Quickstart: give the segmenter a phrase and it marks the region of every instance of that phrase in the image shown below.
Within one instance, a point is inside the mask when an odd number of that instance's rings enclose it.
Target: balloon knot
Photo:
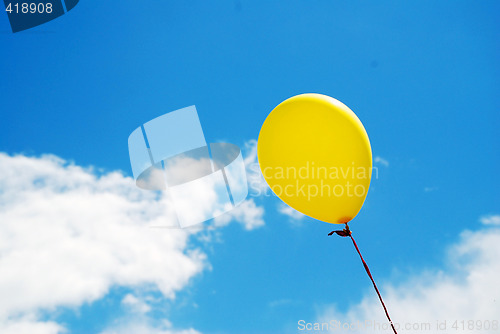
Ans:
[[[334,233],[342,237],[347,237],[351,236],[351,232],[347,223],[346,222],[346,227],[342,230],[335,230],[329,233],[328,236],[330,236],[334,234]]]

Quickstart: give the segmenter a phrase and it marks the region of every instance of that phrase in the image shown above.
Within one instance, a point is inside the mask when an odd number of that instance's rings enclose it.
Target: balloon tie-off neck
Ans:
[[[385,312],[387,318],[395,334],[397,334],[397,332],[390,317],[387,309],[380,293],[370,271],[367,264],[362,256],[358,247],[353,237],[352,238],[352,233],[347,223],[345,223],[345,228],[342,230],[334,230],[327,235],[330,236],[336,234],[342,237],[350,237],[353,243],[366,271],[373,284],[375,290],[377,294]]]
[[[345,223],[345,227],[346,226],[343,230],[336,230],[329,233],[328,236],[330,236],[334,234],[335,233],[340,236],[343,237],[351,237],[351,233],[352,234],[347,223]]]

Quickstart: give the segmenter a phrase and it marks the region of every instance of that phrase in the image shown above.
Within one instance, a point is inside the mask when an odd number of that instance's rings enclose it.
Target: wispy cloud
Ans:
[[[126,314],[121,319],[117,319],[99,334],[201,334],[196,330],[191,328],[187,329],[175,329],[170,321],[165,319],[159,320],[149,316],[148,312],[152,309],[146,300],[144,300],[149,298],[139,298],[132,294],[128,294],[122,299],[122,304],[128,309]]]
[[[486,215],[481,217],[480,216],[480,221],[482,224],[489,225],[500,225],[500,215]]]
[[[148,313],[151,309],[150,305],[145,301],[137,297],[132,294],[127,294],[122,300],[122,304],[131,309],[132,312],[142,314]]]
[[[192,329],[177,330],[169,328],[169,324],[167,323],[162,326],[152,326],[146,322],[142,322],[130,321],[130,322],[107,329],[99,334],[200,334],[200,332],[196,330]]]
[[[247,199],[234,209],[230,211],[219,217],[215,218],[216,226],[223,226],[229,223],[234,220],[243,225],[246,230],[252,230],[259,227],[263,226],[265,223],[263,218],[264,212],[264,208],[256,204],[253,199]]]
[[[271,191],[262,174],[260,167],[258,163],[257,150],[257,141],[253,139],[246,142],[244,146],[244,152],[245,156],[244,161],[246,167],[249,186],[249,196],[257,197],[268,194]]]
[[[305,215],[289,206],[281,202],[278,206],[278,212],[289,217],[292,222],[296,222],[302,220],[305,216]]]
[[[284,298],[282,299],[274,300],[270,302],[269,302],[268,306],[272,308],[288,305],[293,303],[293,300],[289,298]]]
[[[389,161],[379,156],[376,156],[374,160],[375,163],[383,166],[388,167],[389,165]]]

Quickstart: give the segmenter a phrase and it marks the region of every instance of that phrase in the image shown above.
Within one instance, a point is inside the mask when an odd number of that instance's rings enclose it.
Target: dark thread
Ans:
[[[359,255],[365,269],[373,285],[381,303],[385,312],[387,318],[395,334],[397,334],[396,330],[390,317],[387,309],[381,295],[373,278],[367,264],[362,256],[358,247],[353,237],[352,238],[352,233],[349,228],[347,223],[346,222],[346,227],[342,230],[336,230],[329,233],[328,236],[330,236],[334,234],[334,233],[342,237],[350,237],[355,247],[357,252]]]

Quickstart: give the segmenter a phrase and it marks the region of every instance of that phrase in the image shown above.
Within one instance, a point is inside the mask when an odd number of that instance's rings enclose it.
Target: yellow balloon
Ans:
[[[330,223],[341,224],[347,223],[357,215],[363,205],[370,183],[372,171],[372,154],[368,136],[360,120],[346,105],[331,97],[319,94],[301,94],[288,99],[279,104],[267,117],[261,129],[258,140],[258,159],[263,176],[274,193],[287,204],[297,210],[313,218]]]

